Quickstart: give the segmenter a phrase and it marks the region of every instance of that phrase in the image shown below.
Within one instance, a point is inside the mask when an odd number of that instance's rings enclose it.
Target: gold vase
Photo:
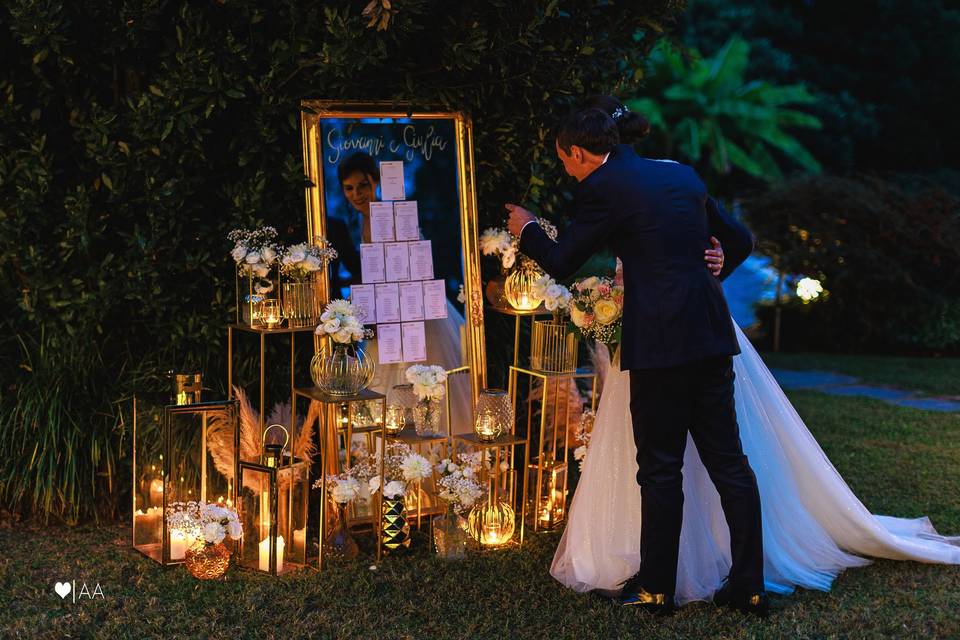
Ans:
[[[215,544],[205,544],[192,547],[186,550],[184,563],[189,572],[195,577],[202,580],[216,579],[222,577],[229,568],[231,553],[222,542]]]
[[[575,371],[577,367],[577,354],[579,342],[577,336],[568,330],[567,323],[556,319],[548,320],[535,320],[533,324],[531,343],[531,367],[536,370],[555,373],[559,373]]]
[[[320,310],[319,305],[320,299],[316,289],[316,284],[313,280],[288,282],[283,284],[283,313],[291,328],[315,326],[319,323]]]

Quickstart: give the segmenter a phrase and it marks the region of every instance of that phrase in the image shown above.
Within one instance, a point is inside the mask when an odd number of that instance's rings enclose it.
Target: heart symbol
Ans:
[[[58,595],[63,599],[71,592],[72,588],[71,584],[68,582],[57,582],[55,585],[55,590]]]

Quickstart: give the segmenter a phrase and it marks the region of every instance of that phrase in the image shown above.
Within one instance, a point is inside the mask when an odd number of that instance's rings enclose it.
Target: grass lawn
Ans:
[[[920,391],[929,395],[946,396],[960,396],[960,358],[921,358],[857,355],[804,353],[780,353],[764,352],[762,356],[767,365],[773,368],[800,370],[824,370],[854,376],[867,383]]]
[[[204,583],[193,580],[183,568],[163,570],[128,547],[129,528],[120,526],[0,530],[0,585],[6,601],[0,620],[0,637],[207,638],[536,638],[749,638],[960,637],[960,568],[885,561],[840,575],[831,593],[805,592],[774,599],[773,619],[762,623],[699,602],[683,608],[674,618],[662,620],[566,590],[550,579],[548,568],[559,534],[536,535],[523,549],[472,554],[463,562],[446,565],[421,548],[406,557],[388,558],[373,572],[369,558],[319,574],[312,572],[276,579],[232,568],[223,581]],[[790,394],[833,462],[872,512],[907,516],[929,515],[941,532],[960,534],[960,416],[900,408],[861,398],[829,397],[809,391]],[[73,603],[55,596],[52,585],[60,579],[100,585],[106,598]]]

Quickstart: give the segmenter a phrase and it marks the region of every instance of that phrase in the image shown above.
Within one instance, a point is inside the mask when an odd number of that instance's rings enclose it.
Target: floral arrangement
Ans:
[[[581,473],[591,438],[596,416],[595,412],[591,409],[587,409],[582,412],[579,425],[575,433],[575,440],[581,444],[573,452],[574,457],[578,462]]]
[[[620,342],[624,294],[623,284],[610,278],[592,276],[576,281],[572,287],[573,300],[570,309],[572,323],[582,336],[608,345]]]
[[[365,329],[360,318],[360,310],[349,301],[341,299],[337,299],[328,303],[320,317],[320,323],[315,330],[316,335],[324,336],[329,335],[334,342],[341,344],[352,344],[372,337],[371,332]]]
[[[548,275],[544,274],[533,283],[533,294],[544,300],[545,309],[552,312],[559,317],[569,311],[572,295],[570,291],[564,286],[557,283],[553,278]]]
[[[519,253],[519,239],[511,234],[508,230],[498,227],[485,229],[478,240],[482,255],[494,255],[499,256],[503,270],[507,271],[513,268],[519,255],[525,262],[530,260]],[[551,240],[556,240],[558,233],[556,226],[543,218],[537,218],[537,222]]]
[[[272,266],[277,260],[279,253],[277,242],[277,233],[274,227],[268,226],[253,230],[236,229],[230,232],[227,237],[234,245],[231,255],[242,274],[263,278],[267,276]]]
[[[414,393],[421,402],[432,400],[439,400],[445,396],[445,383],[447,376],[446,370],[442,367],[437,365],[413,365],[408,368],[405,373],[407,381],[412,384]]]
[[[221,503],[191,502],[174,502],[167,508],[166,517],[168,529],[183,532],[187,538],[198,541],[202,539],[208,545],[220,544],[227,536],[234,540],[239,540],[242,536],[242,527],[236,510]]]
[[[485,493],[478,480],[481,468],[481,456],[472,454],[460,454],[457,458],[459,464],[448,458],[444,459],[436,465],[436,471],[440,477],[437,483],[439,496],[443,500],[458,514],[472,507]]]
[[[356,460],[349,470],[337,475],[329,475],[326,479],[329,494],[335,502],[342,505],[365,496],[364,487],[368,488],[371,495],[380,489],[379,463],[379,453],[372,456],[364,449],[351,453]],[[394,499],[405,495],[408,483],[428,478],[434,473],[431,463],[424,457],[414,452],[408,445],[401,443],[389,443],[384,461],[384,474],[386,481],[383,492],[384,497]],[[314,484],[314,488],[320,488],[322,480],[317,480]]]
[[[297,281],[306,280],[312,274],[323,268],[338,256],[337,252],[325,238],[317,237],[313,244],[301,243],[286,247],[282,252],[280,259],[280,269],[282,273]]]

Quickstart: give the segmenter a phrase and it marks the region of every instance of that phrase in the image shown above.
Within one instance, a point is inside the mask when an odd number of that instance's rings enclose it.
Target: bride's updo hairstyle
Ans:
[[[617,98],[607,95],[595,95],[587,99],[582,108],[587,109],[591,108],[598,109],[606,113],[613,119],[617,126],[621,143],[634,144],[644,139],[650,132],[650,123],[643,115],[631,111]]]

